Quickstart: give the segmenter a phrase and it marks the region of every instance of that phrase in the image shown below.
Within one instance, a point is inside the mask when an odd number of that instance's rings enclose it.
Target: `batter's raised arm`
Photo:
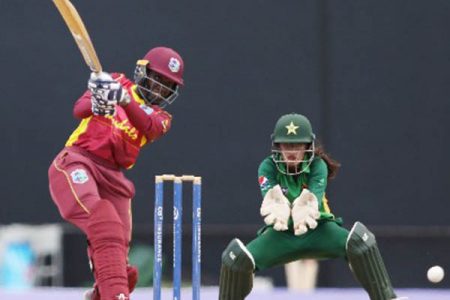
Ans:
[[[73,116],[78,119],[83,119],[88,117],[92,115],[91,104],[91,91],[87,91],[75,102],[73,110]]]
[[[165,111],[156,107],[151,107],[144,105],[140,105],[136,102],[132,101],[127,105],[124,108],[131,122],[140,132],[144,133],[147,139],[152,142],[166,133],[170,129],[171,125],[172,116]]]
[[[105,72],[96,73],[92,72],[88,82],[88,89],[74,105],[73,115],[77,118],[82,119],[91,116],[92,114],[101,116],[114,115],[115,113],[115,105],[118,104],[124,105],[131,100],[127,91],[121,87],[120,83],[114,80],[110,74]]]

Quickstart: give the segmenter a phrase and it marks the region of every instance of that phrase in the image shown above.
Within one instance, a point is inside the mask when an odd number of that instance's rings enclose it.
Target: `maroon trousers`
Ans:
[[[90,212],[93,206],[101,199],[106,199],[114,206],[122,222],[127,238],[131,239],[132,220],[131,209],[131,200],[134,196],[135,192],[134,186],[132,182],[126,178],[121,170],[105,161],[91,155],[84,150],[76,147],[69,147],[64,149],[56,156],[49,169],[49,185],[51,197],[57,206],[62,217],[67,221],[73,224],[86,233],[86,227]]]
[[[93,258],[96,280],[98,286],[103,299],[112,299],[119,296],[126,281],[126,265],[128,245],[131,238],[132,223],[131,208],[131,200],[135,193],[133,183],[126,178],[120,169],[80,148],[74,147],[64,148],[56,157],[49,168],[49,185],[51,197],[57,206],[62,217],[82,230],[86,235],[91,244],[89,248],[89,253]],[[118,294],[114,295],[102,296],[112,290],[116,290]],[[120,263],[113,267],[108,261],[116,262],[116,258]],[[124,296],[128,297],[128,292],[124,292]]]

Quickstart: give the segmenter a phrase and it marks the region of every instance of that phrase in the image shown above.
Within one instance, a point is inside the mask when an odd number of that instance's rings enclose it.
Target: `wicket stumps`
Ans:
[[[154,245],[155,249],[154,256],[153,283],[153,300],[161,300],[162,259],[163,260],[162,246],[163,238],[163,218],[164,184],[165,181],[173,181],[173,300],[180,300],[181,292],[182,233],[182,196],[183,182],[192,182],[193,186],[192,227],[192,300],[200,300],[201,257],[201,176],[185,175],[179,176],[163,174],[155,177],[155,196],[154,219]]]

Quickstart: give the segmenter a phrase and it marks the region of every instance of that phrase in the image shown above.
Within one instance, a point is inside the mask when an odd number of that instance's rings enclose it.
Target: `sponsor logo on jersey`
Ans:
[[[173,57],[171,57],[169,61],[169,62],[168,66],[171,71],[171,72],[175,73],[179,71],[180,69],[181,64],[180,64],[179,60]]]
[[[260,176],[258,179],[259,183],[261,189],[264,190],[268,188],[269,188],[269,182],[268,178],[264,176]]]
[[[106,115],[105,118],[107,118],[111,120],[111,124],[116,128],[123,132],[133,140],[135,140],[138,138],[138,134],[136,128],[134,128],[128,120],[124,120],[120,121],[114,118],[114,116],[110,115]]]
[[[73,171],[70,173],[73,183],[79,184],[83,184],[89,180],[86,170],[82,169],[77,169]]]

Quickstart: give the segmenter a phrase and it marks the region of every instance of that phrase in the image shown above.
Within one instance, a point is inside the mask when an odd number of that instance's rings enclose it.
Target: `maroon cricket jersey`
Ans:
[[[139,154],[141,148],[148,143],[152,142],[163,135],[170,129],[172,116],[158,106],[148,106],[138,94],[136,90],[136,85],[134,84],[122,74],[114,73],[113,78],[121,84],[123,88],[127,90],[131,98],[131,103],[124,107],[116,105],[116,113],[112,116],[101,116],[93,115],[91,109],[91,92],[87,90],[74,106],[74,116],[82,119],[79,125],[71,135],[66,143],[66,147],[70,147],[74,146],[85,150],[119,167],[128,169],[134,165]]]

